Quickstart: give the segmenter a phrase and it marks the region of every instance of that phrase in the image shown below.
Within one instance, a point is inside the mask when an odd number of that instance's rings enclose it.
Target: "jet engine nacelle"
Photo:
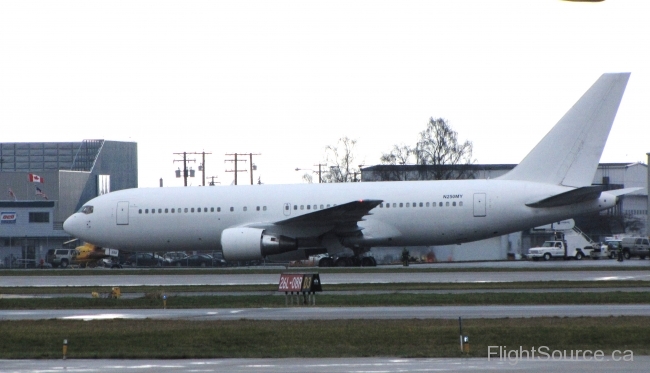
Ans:
[[[221,237],[221,242],[224,258],[227,260],[256,260],[261,259],[269,255],[274,255],[296,250],[298,247],[296,239],[280,235],[265,234],[265,229],[242,227],[244,228],[230,228],[223,231]]]

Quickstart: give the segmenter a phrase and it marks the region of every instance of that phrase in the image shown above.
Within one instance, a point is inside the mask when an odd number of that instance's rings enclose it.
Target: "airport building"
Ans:
[[[29,266],[39,262],[50,248],[60,247],[71,238],[63,230],[63,221],[89,200],[104,193],[138,186],[137,143],[101,140],[84,140],[79,142],[0,143],[0,188],[5,189],[0,191],[0,267],[15,266]]]
[[[616,207],[591,216],[578,216],[574,218],[575,226],[584,232],[592,239],[597,242],[616,234],[623,234],[631,236],[647,236],[650,231],[648,191],[650,176],[647,165],[642,163],[600,163],[593,181],[593,185],[602,185],[605,190],[625,188],[642,188],[641,190],[622,196]],[[523,232],[518,232],[485,240],[455,245],[408,248],[412,256],[418,257],[425,261],[460,261],[483,260],[502,260],[510,258],[519,258],[531,247],[539,244],[548,238],[550,234],[549,229],[541,228]],[[446,175],[451,179],[493,179],[506,173],[514,168],[516,164],[472,164],[459,166],[381,165],[366,167],[361,169],[361,178],[362,182],[409,180],[432,180],[437,175]],[[399,259],[400,253],[393,248],[372,248],[375,258],[381,263]],[[650,162],[650,153],[647,161]]]

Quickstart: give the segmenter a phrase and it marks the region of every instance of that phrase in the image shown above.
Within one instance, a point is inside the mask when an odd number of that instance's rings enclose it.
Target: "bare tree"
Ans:
[[[469,165],[475,162],[472,158],[473,145],[469,140],[459,144],[457,132],[453,130],[445,119],[431,117],[425,130],[420,132],[419,139],[414,151],[418,165],[425,166],[419,176],[423,179],[445,180],[450,179],[461,179],[471,177]]]
[[[414,154],[413,149],[406,145],[402,144],[403,145],[394,145],[392,150],[388,153],[382,153],[380,160],[382,165],[387,165],[391,166],[411,164],[413,159]],[[388,167],[386,168],[382,168],[378,170],[380,180],[389,181],[406,180],[407,173],[406,172],[395,167]]]
[[[354,153],[354,149],[357,141],[349,138],[347,136],[339,139],[336,146],[327,146],[325,150],[326,152],[326,162],[329,166],[329,171],[322,174],[322,182],[327,183],[353,182],[358,181],[357,176],[360,172],[359,167],[356,166]]]
[[[377,170],[379,179],[385,181],[415,179],[430,180],[439,180],[473,178],[473,174],[469,166],[475,162],[472,158],[473,145],[469,140],[459,144],[457,132],[453,130],[445,119],[432,117],[427,124],[426,129],[419,134],[419,139],[415,147],[410,147],[406,145],[395,145],[389,153],[383,153],[380,159],[382,164],[389,167]],[[404,167],[390,167],[399,165],[403,166],[415,163],[417,172],[417,178],[407,171]]]

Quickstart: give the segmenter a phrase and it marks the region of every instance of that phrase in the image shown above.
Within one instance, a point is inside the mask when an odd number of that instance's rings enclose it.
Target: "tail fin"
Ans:
[[[610,73],[602,75],[580,99],[560,120],[523,160],[520,164],[499,179],[533,181],[551,184],[578,187],[591,185],[596,170],[628,80],[631,73]]]

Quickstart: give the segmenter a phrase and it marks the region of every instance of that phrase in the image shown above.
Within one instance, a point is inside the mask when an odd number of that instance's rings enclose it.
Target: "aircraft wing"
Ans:
[[[329,227],[335,234],[342,235],[351,235],[355,234],[361,230],[357,223],[363,220],[363,216],[370,215],[371,210],[384,201],[380,200],[359,200],[316,211],[306,214],[276,222],[275,225],[282,226],[305,227]]]

